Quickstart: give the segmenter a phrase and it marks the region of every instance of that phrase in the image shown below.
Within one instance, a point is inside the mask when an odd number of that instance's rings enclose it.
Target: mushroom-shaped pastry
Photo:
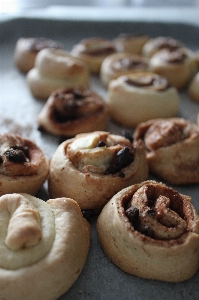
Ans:
[[[49,161],[44,155],[42,151],[35,143],[30,140],[14,134],[7,133],[0,135],[0,195],[11,193],[16,193],[21,192],[28,193],[32,195],[35,195],[41,187],[45,181],[48,175],[49,169]]]
[[[75,200],[82,209],[101,209],[110,199],[114,194],[123,188],[134,183],[140,182],[147,179],[148,173],[148,167],[146,160],[145,151],[141,141],[132,142],[131,136],[127,137],[111,134],[107,132],[98,131],[90,133],[77,135],[76,137],[65,141],[58,147],[53,156],[50,163],[49,186],[50,197],[69,197]]]
[[[196,211],[190,202],[190,197],[179,193],[173,189],[168,187],[164,184],[153,181],[146,181],[125,188],[112,197],[112,198],[104,207],[98,218],[97,223],[98,236],[103,249],[110,260],[125,272],[144,278],[173,282],[177,282],[187,280],[195,274],[199,267],[199,218]]]
[[[57,90],[52,93],[39,114],[37,120],[40,127],[51,133],[55,135],[68,137],[72,137],[80,133],[91,132],[97,130],[106,130],[106,125],[107,111],[105,102],[101,96],[89,89],[83,88],[71,88],[69,89],[61,89]]]
[[[199,183],[199,159],[198,155],[199,143],[199,126],[183,118],[171,118],[167,119],[156,119],[141,123],[136,128],[134,134],[135,141],[142,139],[145,145],[147,161],[148,161],[150,171],[171,184],[179,185]]]
[[[6,194],[0,197],[0,224],[1,228],[0,241],[1,252],[0,253],[0,298],[6,300],[20,300],[22,299],[33,300],[37,299],[44,300],[48,299],[55,300],[68,290],[78,278],[84,266],[88,253],[90,241],[90,226],[84,218],[78,205],[74,200],[67,198],[51,199],[46,202],[28,194],[12,193],[14,194]]]

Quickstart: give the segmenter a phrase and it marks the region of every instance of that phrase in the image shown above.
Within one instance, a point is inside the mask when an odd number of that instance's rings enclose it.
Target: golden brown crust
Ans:
[[[143,149],[142,142],[133,143],[126,138],[121,136],[113,135],[107,132],[94,132],[87,134],[82,134],[78,135],[73,139],[68,140],[62,143],[58,148],[52,158],[50,166],[49,186],[49,190],[51,197],[57,197],[56,195],[71,197],[76,200],[82,209],[101,209],[116,192],[129,185],[146,179],[148,175],[148,167]]]
[[[20,192],[26,192],[30,194],[35,195],[45,181],[48,175],[49,167],[49,162],[39,147],[35,143],[28,139],[22,137],[18,135],[8,134],[4,134],[0,136],[0,183],[1,181],[0,190],[0,196],[7,193]]]
[[[178,185],[197,183],[199,182],[199,160],[198,156],[199,140],[199,127],[189,121],[182,118],[172,118],[168,119],[157,119],[142,123],[137,126],[134,133],[134,137],[136,140],[142,139],[144,142],[146,150],[146,155],[150,171],[166,181]]]
[[[146,42],[148,42],[149,38],[149,36],[140,34],[122,33],[121,33],[118,37],[113,40],[115,47],[118,52],[127,52],[129,53],[141,55],[142,53],[142,49]]]
[[[51,199],[46,202],[27,194],[8,194],[0,197],[1,231],[1,239],[0,274],[1,298],[7,300],[20,300],[24,298],[28,300],[39,299],[44,300],[48,299],[55,300],[68,290],[77,279],[83,269],[88,253],[90,241],[90,226],[83,217],[80,209],[74,200],[67,198]],[[35,243],[34,231],[39,227],[40,235]],[[14,248],[7,242],[8,238],[14,238]],[[34,240],[34,246],[29,244],[30,240]],[[32,228],[24,234],[23,232],[28,228]],[[33,212],[37,213],[39,217],[35,217]],[[28,226],[21,226],[22,222]],[[16,232],[19,238],[15,238]],[[15,246],[18,247],[16,252]]]
[[[190,197],[183,195],[161,183],[153,181],[148,181],[125,188],[114,196],[103,209],[98,219],[97,224],[98,236],[104,251],[111,261],[126,272],[143,278],[175,282],[187,280],[195,274],[199,267],[199,218],[196,211],[190,202]]]
[[[87,132],[91,132],[97,130],[105,130],[106,126],[107,111],[105,102],[99,95],[92,91],[88,89],[84,88],[73,88],[71,89],[62,89],[54,91],[50,96],[45,105],[39,114],[37,120],[39,125],[50,133],[61,136],[72,137],[80,133]]]

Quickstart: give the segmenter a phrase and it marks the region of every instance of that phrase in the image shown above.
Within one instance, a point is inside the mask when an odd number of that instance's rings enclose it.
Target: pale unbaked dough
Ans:
[[[191,98],[193,100],[199,103],[199,73],[198,71],[191,81],[189,87],[189,95]]]

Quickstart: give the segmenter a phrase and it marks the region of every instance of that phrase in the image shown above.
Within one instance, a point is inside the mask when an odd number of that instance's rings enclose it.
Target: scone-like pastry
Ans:
[[[71,51],[71,54],[81,59],[88,67],[90,72],[95,74],[99,73],[102,62],[105,58],[107,56],[115,52],[115,48],[113,42],[112,42],[108,39],[96,37],[98,38],[89,38],[81,40],[78,44],[74,45],[74,46]]]
[[[127,52],[129,53],[141,55],[142,53],[142,49],[146,42],[148,42],[150,36],[142,34],[124,33],[122,33],[118,35],[118,37],[113,40],[115,47],[118,52]]]
[[[171,85],[177,87],[175,88],[181,89],[185,87],[197,71],[197,67],[192,52],[184,49],[180,49],[173,51],[167,49],[163,49],[152,56],[149,62],[149,67],[151,71],[160,75],[166,77]]]
[[[148,181],[130,186],[117,193],[108,203],[103,209],[98,219],[97,224],[98,236],[103,249],[110,260],[125,272],[144,278],[172,282],[177,282],[187,280],[195,274],[199,267],[199,218],[196,211],[190,202],[190,196],[183,195],[161,183],[153,181]]]
[[[95,131],[96,130],[105,130],[106,126],[106,118],[107,114],[105,101],[97,94],[89,89],[83,88],[75,88],[71,89],[63,89],[57,90],[52,93],[41,111],[38,116],[37,120],[40,126],[50,133],[61,136],[72,137],[79,133]]]
[[[21,192],[28,193],[32,195],[36,194],[45,181],[48,175],[49,169],[49,162],[39,147],[33,142],[18,135],[9,134],[0,135],[0,195],[11,193],[16,193]]]
[[[81,209],[101,209],[116,192],[127,186],[147,179],[148,173],[148,167],[146,160],[145,152],[141,140],[135,143],[130,139],[118,135],[114,135],[107,132],[98,131],[86,134],[78,134],[75,138],[67,140],[60,145],[52,157],[50,165],[49,188],[50,195],[54,198],[63,196],[68,197],[72,197],[80,205]]]
[[[199,72],[197,72],[195,76],[192,79],[189,86],[189,95],[191,98],[193,100],[199,103]]]
[[[174,51],[178,49],[184,48],[184,45],[179,41],[177,39],[165,36],[160,36],[158,37],[152,38],[147,41],[149,42],[146,42],[142,49],[142,54],[145,56],[150,58],[151,57],[157,52],[163,49],[168,49],[166,50]]]
[[[148,63],[148,59],[145,58],[139,55],[137,55],[129,53],[115,53],[106,57],[102,63],[100,71],[100,77],[102,84],[106,87],[107,87],[110,81],[119,77],[120,76],[133,73],[142,72],[148,71],[149,68]]]
[[[1,247],[0,258],[0,298],[6,300],[22,300],[20,299],[33,300],[37,299],[44,300],[55,300],[68,290],[78,278],[84,266],[88,253],[90,241],[90,226],[83,217],[80,208],[74,200],[67,198],[50,199],[46,202],[35,197],[26,194],[13,193],[15,194],[7,194],[0,197],[0,224],[1,228],[0,243]]]
[[[175,87],[170,86],[166,78],[156,74],[144,72],[146,73],[138,73],[121,76],[109,83],[107,100],[110,115],[113,120],[122,125],[129,127],[134,127],[138,124],[145,121],[156,118],[163,118],[172,117],[177,114],[179,107],[179,93]]]
[[[38,54],[35,61],[35,67],[28,72],[27,77],[27,82],[31,92],[34,97],[44,99],[46,100],[54,90],[61,88],[71,88],[80,86],[85,87],[89,87],[89,73],[87,68],[83,62],[78,59],[74,57],[66,51],[61,49],[42,49]]]
[[[23,38],[18,39],[15,49],[14,54],[14,62],[17,68],[22,72],[26,73],[34,67],[35,59],[39,51],[45,48],[61,49],[63,48],[62,44],[56,41],[49,39],[41,37],[35,38],[27,38],[23,37]]]
[[[199,126],[189,121],[182,118],[172,118],[170,119],[157,119],[142,123],[137,126],[134,133],[135,140],[143,139],[146,150],[146,155],[150,171],[166,181],[176,185],[199,183],[199,165],[198,160],[199,138]]]

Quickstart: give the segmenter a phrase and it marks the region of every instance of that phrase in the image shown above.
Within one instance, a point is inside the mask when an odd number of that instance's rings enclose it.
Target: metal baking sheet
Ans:
[[[89,37],[103,36],[111,39],[123,32],[137,32],[147,34],[152,37],[163,35],[166,36],[171,36],[180,40],[193,50],[199,49],[199,29],[198,25],[189,24],[139,21],[107,21],[65,20],[41,18],[21,17],[14,17],[0,22],[0,133],[9,131],[20,134],[33,140],[39,145],[47,157],[51,158],[60,141],[59,138],[38,131],[36,120],[37,116],[45,102],[32,97],[26,83],[26,77],[15,68],[13,61],[13,55],[16,42],[21,37],[37,37],[41,36],[51,38],[60,41],[64,44],[66,50],[71,50],[72,46],[82,38]],[[125,273],[109,261],[103,252],[99,244],[96,231],[96,217],[90,221],[92,229],[91,245],[87,261],[82,273],[70,290],[65,295],[61,296],[59,300],[79,299],[106,300],[112,299],[117,300],[127,300],[133,299],[142,300],[147,299],[166,300],[171,299],[180,300],[184,299],[195,300],[199,299],[199,271],[189,280],[179,283],[170,283],[158,281],[142,279]],[[188,95],[186,90],[181,93],[181,103],[178,116],[183,117],[195,122],[197,114],[199,110],[199,105],[191,100]],[[199,211],[199,185],[184,186],[174,188],[180,192],[191,196],[193,205]],[[106,91],[101,85],[98,77],[91,77],[91,88],[106,98]],[[48,199],[47,186],[46,182],[37,196],[44,200]],[[113,133],[120,133],[122,128],[110,122],[107,130]]]

